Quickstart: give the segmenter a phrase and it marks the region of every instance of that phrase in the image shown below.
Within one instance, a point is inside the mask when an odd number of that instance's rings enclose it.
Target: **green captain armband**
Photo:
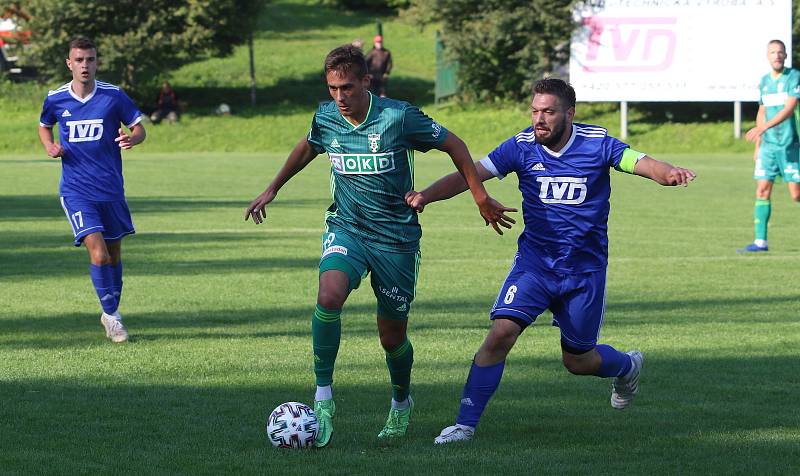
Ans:
[[[622,158],[619,163],[615,168],[617,171],[633,174],[636,165],[640,159],[646,156],[646,154],[637,151],[631,148],[626,148],[622,154]]]

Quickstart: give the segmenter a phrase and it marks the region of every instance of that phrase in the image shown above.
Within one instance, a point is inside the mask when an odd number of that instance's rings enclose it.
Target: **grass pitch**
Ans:
[[[323,211],[329,202],[326,161],[321,156],[283,189],[262,226],[242,222],[243,209],[281,165],[284,156],[243,154],[150,154],[134,151],[125,157],[127,190],[138,233],[124,241],[125,284],[122,310],[132,337],[129,344],[113,345],[103,336],[98,307],[88,276],[86,252],[70,245],[70,230],[57,200],[58,162],[38,156],[0,156],[0,421],[0,474],[452,474],[562,473],[567,474],[791,474],[800,471],[800,418],[796,412],[800,337],[798,310],[799,221],[797,205],[789,201],[783,184],[776,187],[769,254],[738,257],[733,251],[752,239],[752,165],[747,155],[659,157],[697,169],[700,178],[687,189],[667,189],[640,178],[614,173],[610,229],[611,253],[603,341],[623,349],[642,348],[646,358],[640,394],[628,411],[610,409],[608,380],[571,376],[560,366],[558,334],[546,315],[523,335],[510,356],[504,379],[471,444],[433,448],[432,438],[453,421],[471,357],[488,329],[487,312],[512,260],[518,228],[500,238],[485,227],[467,195],[434,205],[423,213],[422,266],[417,298],[410,319],[410,335],[415,348],[413,390],[417,406],[408,438],[394,446],[380,447],[375,437],[385,419],[391,391],[374,324],[374,300],[367,285],[353,294],[343,313],[343,341],[336,371],[337,428],[330,448],[303,452],[274,450],[265,439],[265,416],[282,401],[313,401],[309,322],[314,303]],[[418,155],[416,184],[421,188],[453,167],[444,155]],[[513,179],[489,182],[491,192],[508,206],[521,204]]]

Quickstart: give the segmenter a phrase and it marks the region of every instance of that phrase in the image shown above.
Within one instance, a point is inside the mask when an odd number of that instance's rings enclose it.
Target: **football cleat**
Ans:
[[[122,322],[120,314],[117,311],[110,315],[104,312],[101,316],[101,323],[105,329],[106,335],[113,343],[122,343],[128,341],[128,332]]]
[[[335,404],[332,398],[327,400],[315,401],[314,410],[318,420],[319,428],[314,444],[315,447],[321,448],[328,445],[331,439],[333,431],[332,419],[333,419],[335,412]]]
[[[632,364],[632,368],[627,377],[617,377],[613,379],[612,388],[612,392],[610,400],[613,408],[621,410],[629,406],[639,389],[638,385],[643,363],[643,354],[637,350],[626,352],[631,358]]]
[[[462,441],[467,441],[471,440],[474,434],[474,428],[469,426],[458,424],[444,428],[441,432],[440,435],[435,438],[434,443],[436,445]]]
[[[764,252],[768,251],[768,246],[762,246],[764,247],[759,246],[754,243],[752,243],[741,249],[737,249],[737,253],[743,254],[745,253],[760,252]]]
[[[413,399],[409,395],[408,400],[410,405],[404,409],[399,409],[391,408],[385,425],[381,432],[378,434],[378,438],[382,439],[397,438],[405,435],[409,424],[414,405]]]

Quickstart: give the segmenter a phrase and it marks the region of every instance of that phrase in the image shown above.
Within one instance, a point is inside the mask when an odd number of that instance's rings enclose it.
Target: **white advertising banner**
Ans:
[[[578,101],[698,101],[758,101],[758,80],[771,69],[766,58],[767,44],[772,38],[784,41],[791,58],[792,0],[590,0],[576,8],[575,15],[580,24],[572,38],[570,62],[570,82],[575,87]],[[785,64],[790,67],[790,57]]]

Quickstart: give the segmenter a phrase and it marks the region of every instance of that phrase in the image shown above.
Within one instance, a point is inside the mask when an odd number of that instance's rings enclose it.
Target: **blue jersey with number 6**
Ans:
[[[618,168],[624,152],[628,145],[608,135],[606,129],[596,126],[574,123],[570,139],[558,153],[536,142],[533,128],[529,127],[503,143],[480,162],[496,176],[501,178],[514,171],[517,175],[523,200],[522,205],[525,227],[518,241],[520,259],[518,265],[524,269],[533,271],[541,269],[565,273],[586,273],[605,269],[607,265],[607,222],[610,206],[610,167]]]

